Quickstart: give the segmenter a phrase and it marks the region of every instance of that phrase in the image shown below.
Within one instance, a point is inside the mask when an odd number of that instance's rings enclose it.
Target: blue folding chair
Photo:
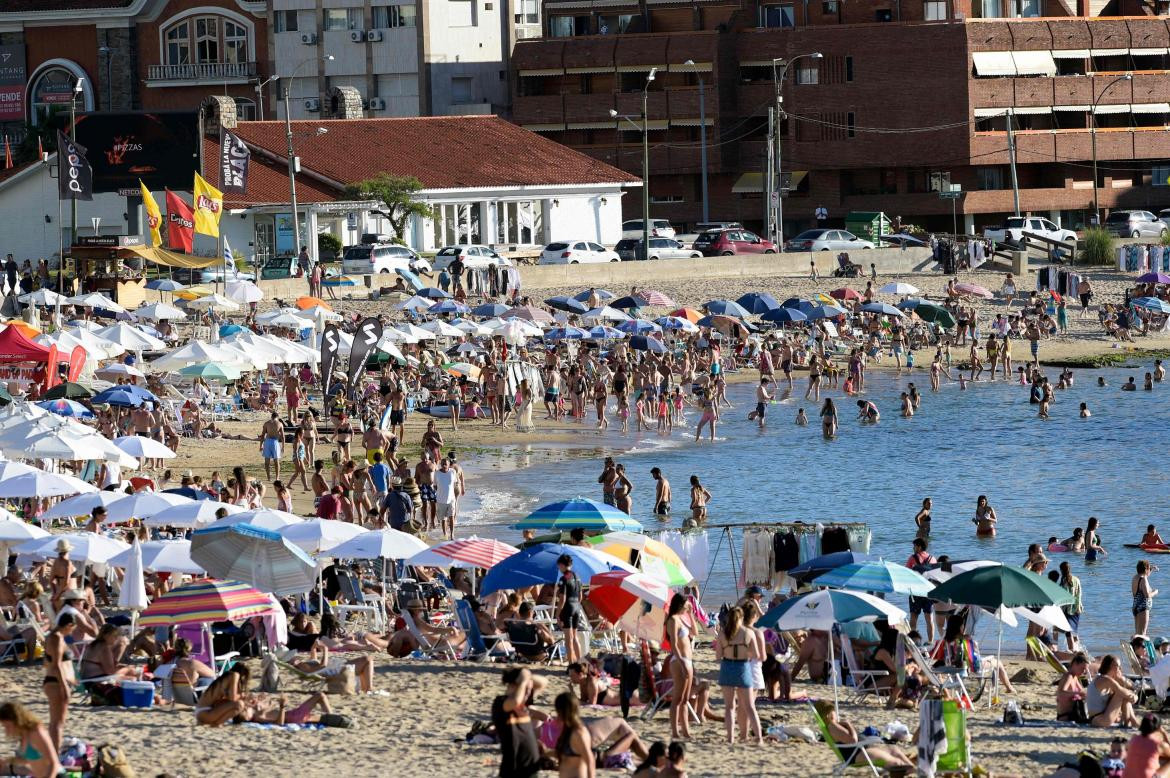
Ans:
[[[488,648],[482,635],[474,612],[468,601],[460,599],[454,602],[456,618],[467,639],[467,653],[461,658],[481,661],[485,661],[494,655],[507,657],[507,653],[502,651],[496,652],[499,641],[495,641],[491,649]]]

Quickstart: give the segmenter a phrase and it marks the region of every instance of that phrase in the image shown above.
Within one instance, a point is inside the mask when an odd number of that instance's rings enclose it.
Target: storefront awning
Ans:
[[[1170,53],[1170,49],[1163,47],[1158,48],[1131,48],[1128,52],[1133,56],[1158,56]]]
[[[1056,66],[1050,51],[1016,51],[1011,53],[1014,61],[1016,74],[1022,76],[1034,75],[1051,77],[1056,75]]]
[[[763,172],[744,172],[733,185],[732,192],[738,194],[762,194],[764,190],[764,183]],[[789,178],[789,189],[796,189],[807,175],[809,171],[801,171],[783,171],[782,175]]]
[[[1006,115],[1008,108],[996,107],[998,108],[974,108],[974,116],[977,118],[986,118]]]
[[[220,257],[206,257],[181,254],[158,247],[124,247],[123,250],[131,252],[150,262],[165,266],[187,268],[205,268],[221,264],[224,260]]]
[[[977,76],[1014,76],[1016,72],[1015,62],[1011,52],[976,52],[972,54],[975,69]]]
[[[1130,50],[1123,48],[1108,48],[1096,49],[1091,49],[1091,55],[1094,57],[1119,56],[1127,55]]]
[[[1051,114],[1053,109],[1049,106],[1026,106],[1022,107],[1014,107],[1010,110],[1016,115],[1044,115]]]
[[[1054,59],[1088,59],[1090,55],[1089,49],[1069,49],[1067,50],[1054,50],[1050,52]]]
[[[1102,104],[1094,107],[1092,111],[1096,114],[1121,114],[1130,112],[1130,104]]]
[[[1170,113],[1170,103],[1148,103],[1144,104],[1134,104],[1130,106],[1132,113],[1139,114],[1149,114]]]
[[[1090,110],[1090,105],[1058,105],[1053,107],[1053,110],[1057,112],[1086,112]]]

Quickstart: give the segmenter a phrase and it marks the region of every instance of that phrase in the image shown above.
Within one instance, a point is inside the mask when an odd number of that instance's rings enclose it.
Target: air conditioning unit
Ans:
[[[368,100],[368,110],[385,110],[386,106],[386,103],[384,99],[379,97],[373,97]]]
[[[353,42],[361,42],[365,41],[366,37],[365,31],[361,30],[354,30],[350,32],[351,40]]]
[[[383,39],[383,32],[380,30],[372,30],[366,33],[366,40],[372,42],[381,42]]]
[[[302,44],[309,45],[316,45],[318,41],[318,37],[316,33],[303,33],[301,36],[301,40]]]
[[[304,99],[304,107],[306,111],[313,112],[319,112],[321,107],[319,99],[316,98]]]
[[[526,27],[516,27],[516,35],[517,39],[527,39],[540,37],[541,32],[540,32],[539,28],[534,29],[530,29]]]

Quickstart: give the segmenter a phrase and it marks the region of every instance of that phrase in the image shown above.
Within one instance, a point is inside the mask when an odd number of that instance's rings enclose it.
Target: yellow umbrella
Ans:
[[[827,294],[823,293],[817,293],[813,299],[819,302],[827,304],[836,305],[839,301]]]
[[[616,531],[602,535],[587,538],[587,542],[598,550],[608,553],[632,564],[636,552],[639,556],[637,566],[647,573],[672,586],[681,586],[695,579],[676,552],[664,544],[647,536],[625,531]]]

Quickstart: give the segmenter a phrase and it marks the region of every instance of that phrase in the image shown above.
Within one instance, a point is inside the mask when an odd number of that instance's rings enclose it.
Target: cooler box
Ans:
[[[149,708],[153,706],[154,690],[154,684],[146,681],[124,681],[121,685],[123,706],[137,708]]]

